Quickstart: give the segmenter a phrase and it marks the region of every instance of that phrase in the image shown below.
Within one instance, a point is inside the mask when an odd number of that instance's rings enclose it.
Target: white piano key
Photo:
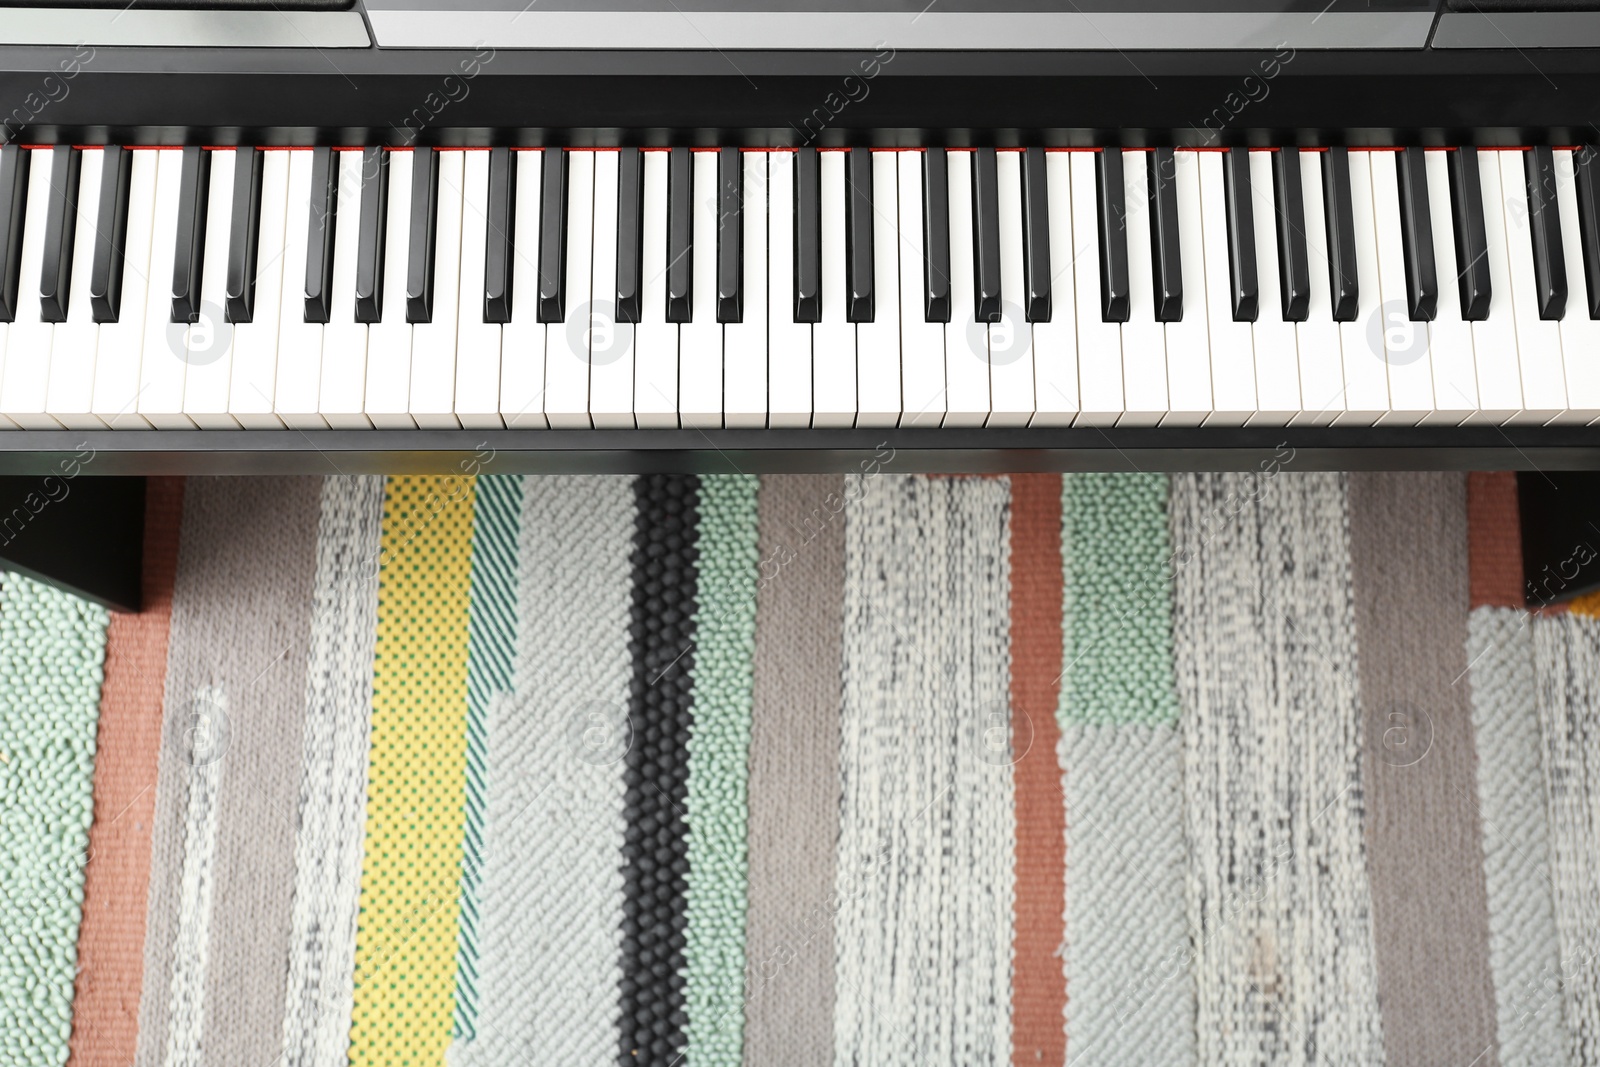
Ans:
[[[1099,206],[1096,173],[1097,159],[1092,152],[1069,153],[1072,183],[1071,198],[1073,225],[1078,335],[1079,411],[1075,424],[1083,426],[1110,426],[1116,423],[1125,409],[1120,324],[1103,321],[1099,244]]]
[[[975,233],[972,202],[973,154],[967,151],[949,151],[947,157],[949,188],[951,287],[951,321],[945,332],[945,366],[947,386],[945,426],[983,426],[990,415],[990,386],[987,343],[988,327],[975,321]],[[826,284],[826,258],[823,275]]]
[[[466,151],[448,150],[438,152],[438,197],[434,275],[434,299],[431,322],[413,324],[413,339],[409,410],[419,428],[452,428],[460,425],[454,413],[454,395],[462,260],[463,196]]]
[[[899,425],[937,427],[943,422],[946,406],[944,355],[945,347],[945,324],[926,320],[923,175],[923,152],[898,153],[898,218],[900,263],[898,299],[901,336],[902,413]]]
[[[1438,291],[1435,317],[1427,326],[1430,363],[1433,376],[1434,409],[1421,422],[1431,424],[1455,425],[1474,416],[1479,403],[1472,326],[1462,318],[1458,280],[1461,268],[1456,258],[1448,153],[1444,151],[1427,151],[1424,156],[1430,205],[1431,227]]]
[[[1165,323],[1170,408],[1161,425],[1197,425],[1207,420],[1213,409],[1211,358],[1203,231],[1199,152],[1180,150],[1173,155],[1179,230],[1183,314],[1181,321]]]
[[[1532,238],[1523,150],[1505,150],[1483,154],[1498,157],[1503,194],[1501,203],[1506,231],[1506,254],[1516,332],[1523,407],[1515,421],[1539,423],[1564,422],[1567,405],[1560,322],[1540,318],[1533,262]]]
[[[717,321],[717,241],[720,207],[717,151],[696,151],[692,156],[693,185],[691,322],[680,325],[680,353],[679,416],[683,427],[712,428],[722,426],[723,398],[723,325]]]
[[[348,150],[335,153],[335,164],[338,168],[335,195],[334,259],[329,294],[329,321],[324,327],[318,407],[323,420],[332,428],[368,428],[371,424],[364,412],[365,405],[369,326],[355,320],[355,292],[356,266],[359,255],[360,210],[364,152]]]
[[[724,325],[725,373],[724,417],[727,427],[759,428],[767,425],[768,309],[767,298],[768,152],[743,152],[742,238],[743,242],[742,323]]]
[[[1250,153],[1250,170],[1259,297],[1259,315],[1253,326],[1257,397],[1257,411],[1250,421],[1252,425],[1285,425],[1301,411],[1298,350],[1295,323],[1284,320],[1277,232],[1279,218],[1273,182],[1273,153],[1256,151]]]
[[[1129,321],[1120,325],[1125,408],[1118,425],[1151,426],[1159,424],[1168,411],[1168,379],[1165,326],[1155,319],[1154,294],[1154,274],[1148,180],[1148,152],[1127,150],[1123,154],[1124,190],[1124,217],[1121,222],[1126,233],[1130,306]]]
[[[1493,150],[1479,150],[1478,155],[1491,292],[1488,319],[1472,323],[1480,403],[1479,418],[1494,423],[1527,421],[1521,415],[1523,407],[1515,314],[1511,287],[1499,153]]]
[[[641,256],[641,320],[635,331],[635,365],[634,416],[640,428],[668,428],[678,426],[679,324],[666,322],[667,218],[668,153],[664,151],[644,152],[644,169]]]
[[[590,150],[568,151],[566,262],[564,322],[547,326],[545,413],[550,425],[559,428],[583,428],[591,426],[589,414],[589,333],[594,327],[591,302],[595,152]]]
[[[634,324],[618,321],[616,300],[619,197],[619,153],[613,151],[595,152],[595,182],[593,198],[593,240],[591,324],[589,329],[590,419],[596,428],[631,428],[635,425],[632,412],[634,376]]]
[[[1032,325],[1026,321],[1024,310],[1025,296],[1021,170],[1021,152],[1006,151],[996,153],[999,201],[999,243],[1001,267],[1001,321],[988,327],[991,394],[991,412],[987,426],[1026,426],[1034,416],[1034,370]]]
[[[210,150],[210,178],[205,206],[206,222],[200,294],[200,319],[187,327],[184,336],[187,366],[184,380],[183,411],[196,426],[203,429],[237,428],[237,423],[228,412],[231,373],[234,356],[236,327],[226,321],[225,311],[233,187],[236,155],[233,149]]]
[[[1309,292],[1307,320],[1296,324],[1303,413],[1293,421],[1299,423],[1330,424],[1345,410],[1345,385],[1340,324],[1333,320],[1326,228],[1326,212],[1323,192],[1321,153],[1305,149],[1300,155]]]
[[[323,324],[305,321],[305,281],[311,222],[313,151],[290,151],[281,294],[273,412],[290,428],[318,428],[326,425],[318,412],[318,397],[321,381]]]
[[[3,375],[0,373],[0,413],[23,430],[57,428],[60,424],[45,412],[54,326],[41,320],[40,285],[48,206],[52,183],[52,149],[31,149],[32,158],[26,201],[15,318],[8,331]]]
[[[902,406],[901,389],[899,301],[898,168],[896,151],[872,151],[873,261],[874,321],[857,324],[858,405],[857,426],[894,426],[899,421]]]
[[[1032,323],[1035,412],[1030,426],[1070,426],[1078,413],[1077,297],[1074,273],[1083,266],[1076,262],[1078,249],[1074,241],[1071,162],[1067,153],[1051,152],[1045,156],[1046,196],[1049,224],[1052,309],[1050,321]]]
[[[161,151],[140,150],[131,152],[126,247],[118,321],[101,325],[94,382],[93,413],[112,429],[149,429],[149,424],[137,411],[149,273],[153,247],[157,177]]]
[[[1586,272],[1583,261],[1574,170],[1574,153],[1568,149],[1554,152],[1558,202],[1569,296],[1565,315],[1560,323],[1569,415],[1572,422],[1592,422],[1600,417],[1600,322],[1590,318],[1585,287]]]
[[[1221,152],[1199,152],[1194,154],[1200,172],[1202,224],[1200,228],[1204,259],[1206,312],[1209,328],[1213,410],[1207,421],[1208,425],[1241,425],[1250,420],[1258,409],[1255,391],[1254,341],[1251,325],[1233,320],[1231,293],[1232,285],[1222,159]]]
[[[99,200],[104,160],[104,149],[86,149],[82,152],[67,321],[54,326],[46,411],[57,422],[69,429],[104,428],[104,423],[92,413],[95,368],[100,326],[94,320],[90,289]]]
[[[166,149],[159,151],[154,232],[146,298],[143,347],[140,371],[138,410],[154,428],[162,429],[192,428],[192,422],[182,413],[183,389],[186,368],[185,325],[170,322],[177,224],[181,193],[182,150]]]
[[[543,406],[545,354],[547,342],[547,325],[538,321],[539,270],[538,255],[541,216],[543,163],[546,150],[526,150],[515,153],[516,197],[512,251],[513,259],[511,320],[502,327],[501,355],[500,414],[508,428],[537,428],[547,426]]]
[[[809,427],[812,414],[812,324],[794,322],[795,283],[794,270],[795,193],[794,188],[795,154],[786,150],[768,153],[769,330],[768,335],[769,425],[773,427]]]
[[[288,193],[292,151],[270,150],[263,153],[261,208],[255,280],[255,302],[251,322],[234,325],[232,372],[230,376],[228,410],[238,424],[246,428],[279,428],[283,424],[274,412],[280,327],[287,280],[288,298],[293,300],[299,290],[295,280],[285,278],[284,262],[287,256]]]
[[[414,156],[412,151],[392,151],[389,157],[389,181],[383,269],[383,291],[379,322],[367,325],[368,356],[363,409],[373,427],[407,429],[416,425],[409,412],[413,327],[406,319],[406,297],[410,236],[409,232]]]
[[[1358,303],[1355,322],[1340,323],[1345,385],[1345,410],[1335,421],[1345,425],[1375,425],[1388,414],[1387,367],[1383,336],[1370,163],[1370,151],[1348,152],[1357,276]]]
[[[857,325],[846,320],[846,214],[845,157],[840,151],[819,152],[822,296],[822,319],[813,328],[813,394],[815,407],[813,425],[819,428],[854,426],[857,407]]]
[[[463,197],[454,393],[454,413],[461,426],[471,428],[501,428],[499,408],[502,350],[502,325],[484,322],[485,279],[488,220],[488,187],[489,151],[463,152]]]
[[[1426,323],[1410,321],[1401,226],[1397,164],[1398,154],[1389,150],[1363,153],[1369,157],[1378,275],[1381,334],[1387,373],[1389,411],[1381,420],[1387,424],[1415,425],[1434,411],[1429,335]]]
[[[634,377],[634,324],[618,321],[616,301],[619,200],[619,152],[609,151],[595,153],[595,184],[593,213],[592,324],[589,333],[590,355],[590,417],[596,428],[632,428],[635,424],[632,412]]]

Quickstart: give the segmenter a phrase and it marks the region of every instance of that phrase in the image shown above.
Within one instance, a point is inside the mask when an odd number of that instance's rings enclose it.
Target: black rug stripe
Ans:
[[[687,799],[693,629],[697,587],[695,548],[699,478],[685,475],[653,475],[637,477],[630,643],[633,659],[629,712],[634,736],[625,760],[624,910],[622,948],[620,1064],[668,1066],[678,1060],[686,1043],[683,971],[686,921],[687,838],[684,817]]]

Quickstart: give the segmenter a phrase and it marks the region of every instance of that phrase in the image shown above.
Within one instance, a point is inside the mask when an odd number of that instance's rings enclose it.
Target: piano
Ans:
[[[13,0],[0,25],[0,473],[37,476],[71,464],[100,473],[220,472],[889,470],[1507,468],[1558,470],[1600,466],[1600,141],[1589,102],[1600,98],[1600,4],[1559,0],[705,0],[103,0]]]

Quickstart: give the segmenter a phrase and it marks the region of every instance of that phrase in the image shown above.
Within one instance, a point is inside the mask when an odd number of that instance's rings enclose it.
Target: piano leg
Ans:
[[[1525,601],[1529,608],[1549,606],[1600,588],[1600,471],[1530,471],[1518,473],[1518,493]]]
[[[0,568],[15,571],[116,610],[136,612],[140,609],[146,478],[126,476],[70,476],[62,475],[0,477]]]

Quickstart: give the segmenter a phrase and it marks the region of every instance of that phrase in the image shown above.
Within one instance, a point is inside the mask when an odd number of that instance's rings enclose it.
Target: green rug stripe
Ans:
[[[748,891],[747,821],[748,763],[752,716],[756,594],[759,557],[757,535],[757,478],[742,475],[703,478],[700,484],[698,546],[698,595],[686,815],[689,867],[687,879],[684,986],[688,1067],[738,1067],[742,1061],[746,914]]]
[[[92,780],[108,611],[15,574],[0,575],[0,832],[0,929],[7,933],[0,940],[0,1062],[58,1067],[67,1060],[89,828],[92,820]]]
[[[454,1014],[454,1037],[467,1041],[475,1038],[478,1003],[478,890],[481,878],[483,825],[486,800],[484,785],[487,710],[494,693],[511,691],[517,616],[516,590],[517,546],[523,484],[519,475],[480,476],[477,485],[474,519],[469,615],[468,704],[464,833],[457,985]]]
[[[1064,575],[1063,673],[1058,718],[1061,725],[1166,724],[1176,722],[1178,709],[1172,665],[1171,614],[1173,567],[1167,512],[1168,480],[1164,474],[1066,474],[1062,494],[1062,551]]]

